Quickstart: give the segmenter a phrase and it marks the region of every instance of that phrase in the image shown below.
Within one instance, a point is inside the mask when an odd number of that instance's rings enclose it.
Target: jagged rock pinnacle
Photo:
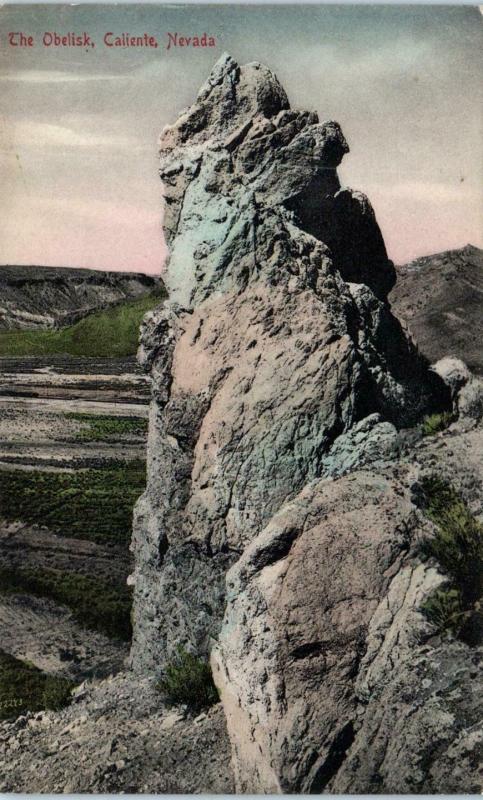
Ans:
[[[295,223],[327,246],[334,264],[344,279],[369,285],[380,299],[385,299],[394,282],[395,275],[370,203],[361,193],[341,188],[336,169],[349,148],[339,124],[334,121],[320,123],[315,112],[291,110],[286,94],[275,75],[264,65],[252,63],[240,67],[226,52],[216,64],[193,105],[171,126],[164,128],[160,143],[160,173],[165,189],[165,233],[171,248],[171,262],[168,274],[171,296],[186,308],[195,304],[210,291],[229,286],[234,277],[231,270],[219,267],[220,253],[240,217],[247,219],[247,205],[262,210],[278,208],[291,214]]]
[[[206,656],[218,639],[215,664],[238,766],[239,786],[251,791],[318,790],[330,781],[323,764],[333,748],[351,745],[358,649],[371,614],[384,600],[389,578],[403,568],[413,530],[413,507],[399,485],[370,476],[352,485],[349,477],[336,481],[332,492],[326,489],[324,480],[398,452],[398,427],[414,424],[428,409],[446,408],[450,401],[446,386],[419,354],[385,301],[395,276],[373,211],[365,195],[340,187],[336,169],[349,147],[336,121],[320,123],[315,112],[292,110],[277,77],[266,67],[256,63],[240,66],[224,53],[200,91],[194,104],[161,133],[160,171],[165,193],[165,230],[171,251],[166,280],[171,299],[145,319],[139,358],[152,375],[153,401],[149,439],[147,491],[137,505],[133,544],[136,566],[132,666],[138,671],[158,669],[181,644]],[[334,579],[330,601],[335,608],[349,597],[345,621],[357,610],[351,633],[331,651],[327,695],[336,697],[322,744],[320,718],[312,691],[321,682],[312,667],[325,661],[305,661],[304,624],[322,604],[326,584],[317,587],[317,574],[330,581],[334,564],[342,571],[359,563],[355,591]],[[293,544],[300,553],[288,602],[275,594]],[[285,612],[290,604],[297,608],[294,683],[284,684],[283,674],[292,658]],[[338,498],[348,507],[339,539],[335,520],[328,534],[323,521]],[[326,638],[336,619],[329,614],[310,625],[310,636]],[[263,717],[262,733],[249,744],[245,735]],[[304,525],[313,512],[316,549]],[[371,523],[358,534],[352,528],[366,516]],[[301,566],[309,556],[313,563],[307,579]],[[383,505],[376,505],[380,492],[388,494]],[[269,619],[272,600],[278,622]],[[305,713],[298,729],[297,707]],[[303,747],[301,731],[306,721],[308,726]],[[324,694],[323,714],[330,705]]]

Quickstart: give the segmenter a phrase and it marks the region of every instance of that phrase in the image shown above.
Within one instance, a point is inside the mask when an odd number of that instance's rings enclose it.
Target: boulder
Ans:
[[[227,576],[228,598],[223,628],[212,654],[213,673],[222,697],[231,741],[237,791],[248,793],[417,793],[477,791],[478,781],[474,768],[481,739],[476,727],[482,704],[473,680],[478,674],[477,654],[461,643],[430,640],[428,625],[419,610],[425,598],[445,580],[431,565],[418,563],[414,548],[428,526],[412,503],[406,471],[394,469],[386,475],[363,471],[332,481],[311,481],[295,499],[285,505],[248,547]]]
[[[475,424],[483,418],[483,380],[472,373],[464,362],[454,357],[448,356],[439,360],[432,366],[432,370],[443,380],[450,390],[453,402],[454,413],[459,417],[460,426],[466,427]]]

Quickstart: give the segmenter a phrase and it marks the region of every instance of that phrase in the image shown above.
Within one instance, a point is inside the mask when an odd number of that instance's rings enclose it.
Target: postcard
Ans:
[[[0,10],[1,209],[0,266],[0,790],[5,793],[274,794],[480,794],[481,784],[483,439],[482,14],[478,6],[380,5],[154,5],[4,5]]]

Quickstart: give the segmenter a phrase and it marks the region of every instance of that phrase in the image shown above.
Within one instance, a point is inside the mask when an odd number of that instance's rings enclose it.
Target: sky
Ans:
[[[317,110],[320,120],[337,119],[351,148],[338,171],[343,184],[365,192],[372,202],[391,258],[397,263],[470,243],[483,247],[482,199],[483,171],[483,18],[476,6],[178,6],[174,5],[68,6],[0,6],[0,264],[39,264],[160,273],[166,253],[162,231],[162,189],[157,170],[157,141],[163,126],[175,121],[180,111],[191,104],[217,58],[226,50],[239,62],[262,61],[278,75],[294,108]],[[102,41],[106,32],[155,35],[158,48],[107,48]],[[89,34],[96,47],[55,48],[42,45],[44,33],[65,33]],[[216,48],[166,47],[169,32],[189,36],[205,33],[215,38]],[[34,47],[10,46],[8,34],[21,32],[34,38]]]

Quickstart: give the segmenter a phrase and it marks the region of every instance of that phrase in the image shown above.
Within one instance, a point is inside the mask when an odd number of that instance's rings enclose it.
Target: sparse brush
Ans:
[[[0,567],[0,594],[23,593],[41,597],[47,597],[71,609],[76,620],[84,627],[102,632],[110,638],[129,641],[132,633],[130,614],[132,603],[132,592],[128,586],[112,584],[97,578],[40,567],[34,569],[15,567]]]
[[[437,590],[427,599],[422,608],[423,613],[440,631],[449,630],[474,644],[478,638],[477,628],[480,617],[480,602],[483,590],[483,527],[475,518],[463,500],[453,487],[436,476],[431,476],[422,482],[426,515],[432,520],[436,527],[435,535],[422,543],[421,548],[426,555],[435,558],[450,581],[447,588]]]
[[[424,615],[435,628],[437,633],[451,632],[455,636],[458,634],[464,622],[465,616],[462,606],[460,592],[454,588],[445,588],[437,590],[430,595],[422,605],[421,610]]]
[[[424,417],[422,430],[423,436],[430,436],[442,431],[449,427],[454,420],[454,415],[450,412],[443,412],[429,415]]]
[[[77,413],[68,413],[65,417],[83,423],[84,427],[76,434],[76,439],[83,441],[102,441],[116,439],[116,437],[129,436],[143,437],[147,434],[148,422],[145,418],[133,417],[99,416]]]
[[[190,710],[195,713],[218,702],[218,693],[213,680],[210,666],[207,662],[188,652],[182,648],[178,648],[177,654],[173,661],[166,666],[164,674],[158,683],[157,688],[163,694],[165,701],[168,705],[186,705]]]
[[[145,461],[133,461],[121,463],[110,462],[108,468],[80,470],[73,473],[9,470],[0,470],[0,515],[7,520],[20,520],[27,523],[44,525],[57,534],[94,541],[100,544],[114,544],[128,547],[131,538],[133,506],[145,488]]]

